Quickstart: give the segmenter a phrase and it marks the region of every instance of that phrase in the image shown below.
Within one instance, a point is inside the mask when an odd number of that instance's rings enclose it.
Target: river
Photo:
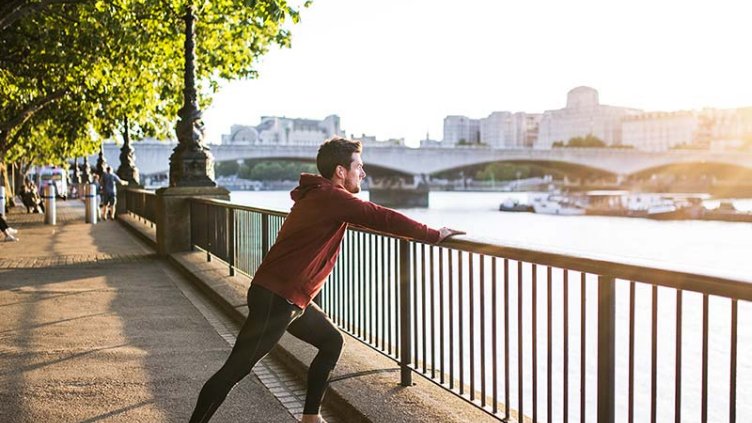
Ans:
[[[735,278],[752,281],[752,262],[749,258],[752,252],[752,223],[709,221],[657,221],[648,219],[598,216],[561,216],[521,213],[499,212],[497,207],[506,197],[527,198],[527,193],[451,192],[430,192],[429,209],[402,209],[404,214],[435,227],[447,226],[466,231],[469,237],[505,245],[610,259],[645,265]],[[292,204],[288,191],[236,191],[231,194],[232,202],[288,212]],[[739,200],[734,203],[740,210],[752,210],[752,200]],[[358,195],[366,200],[369,193],[363,192]]]

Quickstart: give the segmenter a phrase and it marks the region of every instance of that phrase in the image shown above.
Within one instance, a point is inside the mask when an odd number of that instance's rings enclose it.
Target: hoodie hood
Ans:
[[[301,173],[299,182],[299,186],[292,190],[290,194],[292,200],[296,202],[300,200],[313,190],[319,189],[325,186],[331,186],[333,185],[331,181],[319,175],[305,173]]]

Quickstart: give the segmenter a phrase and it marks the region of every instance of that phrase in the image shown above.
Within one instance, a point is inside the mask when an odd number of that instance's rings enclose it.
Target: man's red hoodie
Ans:
[[[349,192],[344,187],[318,175],[301,174],[299,186],[290,193],[294,204],[278,235],[277,240],[254,275],[253,282],[288,300],[301,308],[305,308],[319,292],[334,266],[340,250],[340,245],[348,223],[395,235],[436,244],[440,239],[439,231],[411,219],[395,211],[358,198]]]

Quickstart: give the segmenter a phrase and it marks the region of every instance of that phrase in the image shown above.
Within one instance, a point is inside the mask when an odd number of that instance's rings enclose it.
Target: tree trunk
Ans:
[[[7,166],[4,160],[0,159],[0,185],[5,187],[7,207],[11,207],[15,205],[14,200],[15,194],[11,185],[9,176]]]

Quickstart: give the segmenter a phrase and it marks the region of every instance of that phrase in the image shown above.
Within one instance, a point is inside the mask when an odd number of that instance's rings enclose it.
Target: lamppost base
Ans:
[[[217,185],[214,179],[213,158],[210,152],[203,150],[187,150],[179,151],[181,146],[178,146],[170,159],[170,187],[216,187]]]

